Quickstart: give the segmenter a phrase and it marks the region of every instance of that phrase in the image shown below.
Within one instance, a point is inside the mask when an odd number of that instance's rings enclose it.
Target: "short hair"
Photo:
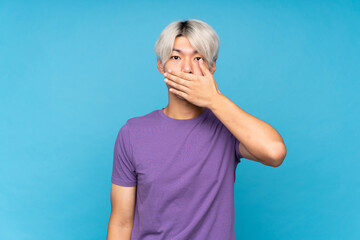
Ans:
[[[164,28],[156,42],[154,49],[157,57],[161,62],[164,68],[166,62],[169,60],[176,37],[183,36],[187,37],[190,43],[193,47],[200,54],[205,58],[203,59],[209,63],[209,70],[214,62],[218,57],[219,47],[220,40],[217,34],[212,27],[208,24],[200,20],[194,19],[189,19],[182,21],[181,20],[170,23],[167,27]]]

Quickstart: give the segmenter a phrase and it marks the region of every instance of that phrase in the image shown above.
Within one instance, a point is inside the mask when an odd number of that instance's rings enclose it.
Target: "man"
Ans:
[[[204,240],[235,239],[234,224],[234,191],[235,171],[241,157],[275,167],[279,166],[285,158],[286,148],[282,138],[274,128],[244,111],[220,92],[213,76],[216,69],[216,61],[218,56],[219,40],[214,30],[206,23],[199,20],[192,19],[185,21],[177,21],[170,24],[161,32],[154,49],[157,55],[157,66],[161,74],[165,76],[165,82],[169,90],[169,104],[164,108],[155,110],[148,114],[130,119],[120,129],[115,143],[112,175],[111,200],[112,207],[108,231],[108,239],[125,239]]]

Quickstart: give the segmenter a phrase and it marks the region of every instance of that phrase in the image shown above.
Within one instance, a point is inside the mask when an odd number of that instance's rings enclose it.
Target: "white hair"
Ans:
[[[198,51],[199,54],[203,56],[205,61],[209,63],[209,69],[211,69],[212,63],[218,58],[219,46],[220,41],[218,35],[210,25],[200,20],[194,19],[191,19],[183,21],[176,21],[171,23],[166,27],[164,28],[156,42],[154,49],[157,57],[161,62],[164,68],[166,62],[169,60],[176,37],[183,36],[187,37],[190,43],[194,49]]]

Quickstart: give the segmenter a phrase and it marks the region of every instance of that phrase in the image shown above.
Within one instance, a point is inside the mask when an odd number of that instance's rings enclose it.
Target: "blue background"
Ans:
[[[219,35],[221,43],[215,78],[222,93],[247,112],[273,126],[284,138],[288,152],[284,163],[276,169],[244,158],[237,168],[235,199],[237,239],[360,239],[360,179],[358,174],[360,167],[359,135],[360,123],[359,105],[360,47],[360,1],[230,1],[221,3],[217,1],[138,1],[134,2],[108,1],[60,1],[56,2],[18,1],[0,1],[0,164],[0,239],[105,239],[110,212],[110,194],[113,146],[119,129],[129,118],[146,114],[167,105],[167,89],[162,76],[156,68],[156,58],[153,47],[161,31],[172,21],[193,18],[208,22]]]

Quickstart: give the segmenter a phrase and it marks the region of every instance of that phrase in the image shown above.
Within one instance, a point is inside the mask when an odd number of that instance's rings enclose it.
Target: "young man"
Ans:
[[[111,200],[112,209],[108,229],[108,240],[115,239],[198,240],[228,240],[235,239],[234,224],[234,192],[235,170],[241,158],[257,161],[266,165],[276,167],[282,163],[286,154],[286,148],[282,138],[276,130],[268,124],[245,112],[220,92],[213,76],[216,69],[216,61],[218,56],[219,40],[214,30],[206,23],[199,20],[191,19],[186,21],[177,21],[170,24],[162,31],[155,46],[158,70],[166,77],[165,81],[169,91],[169,102],[167,106],[142,116],[131,118],[120,129],[115,143],[112,175]]]

